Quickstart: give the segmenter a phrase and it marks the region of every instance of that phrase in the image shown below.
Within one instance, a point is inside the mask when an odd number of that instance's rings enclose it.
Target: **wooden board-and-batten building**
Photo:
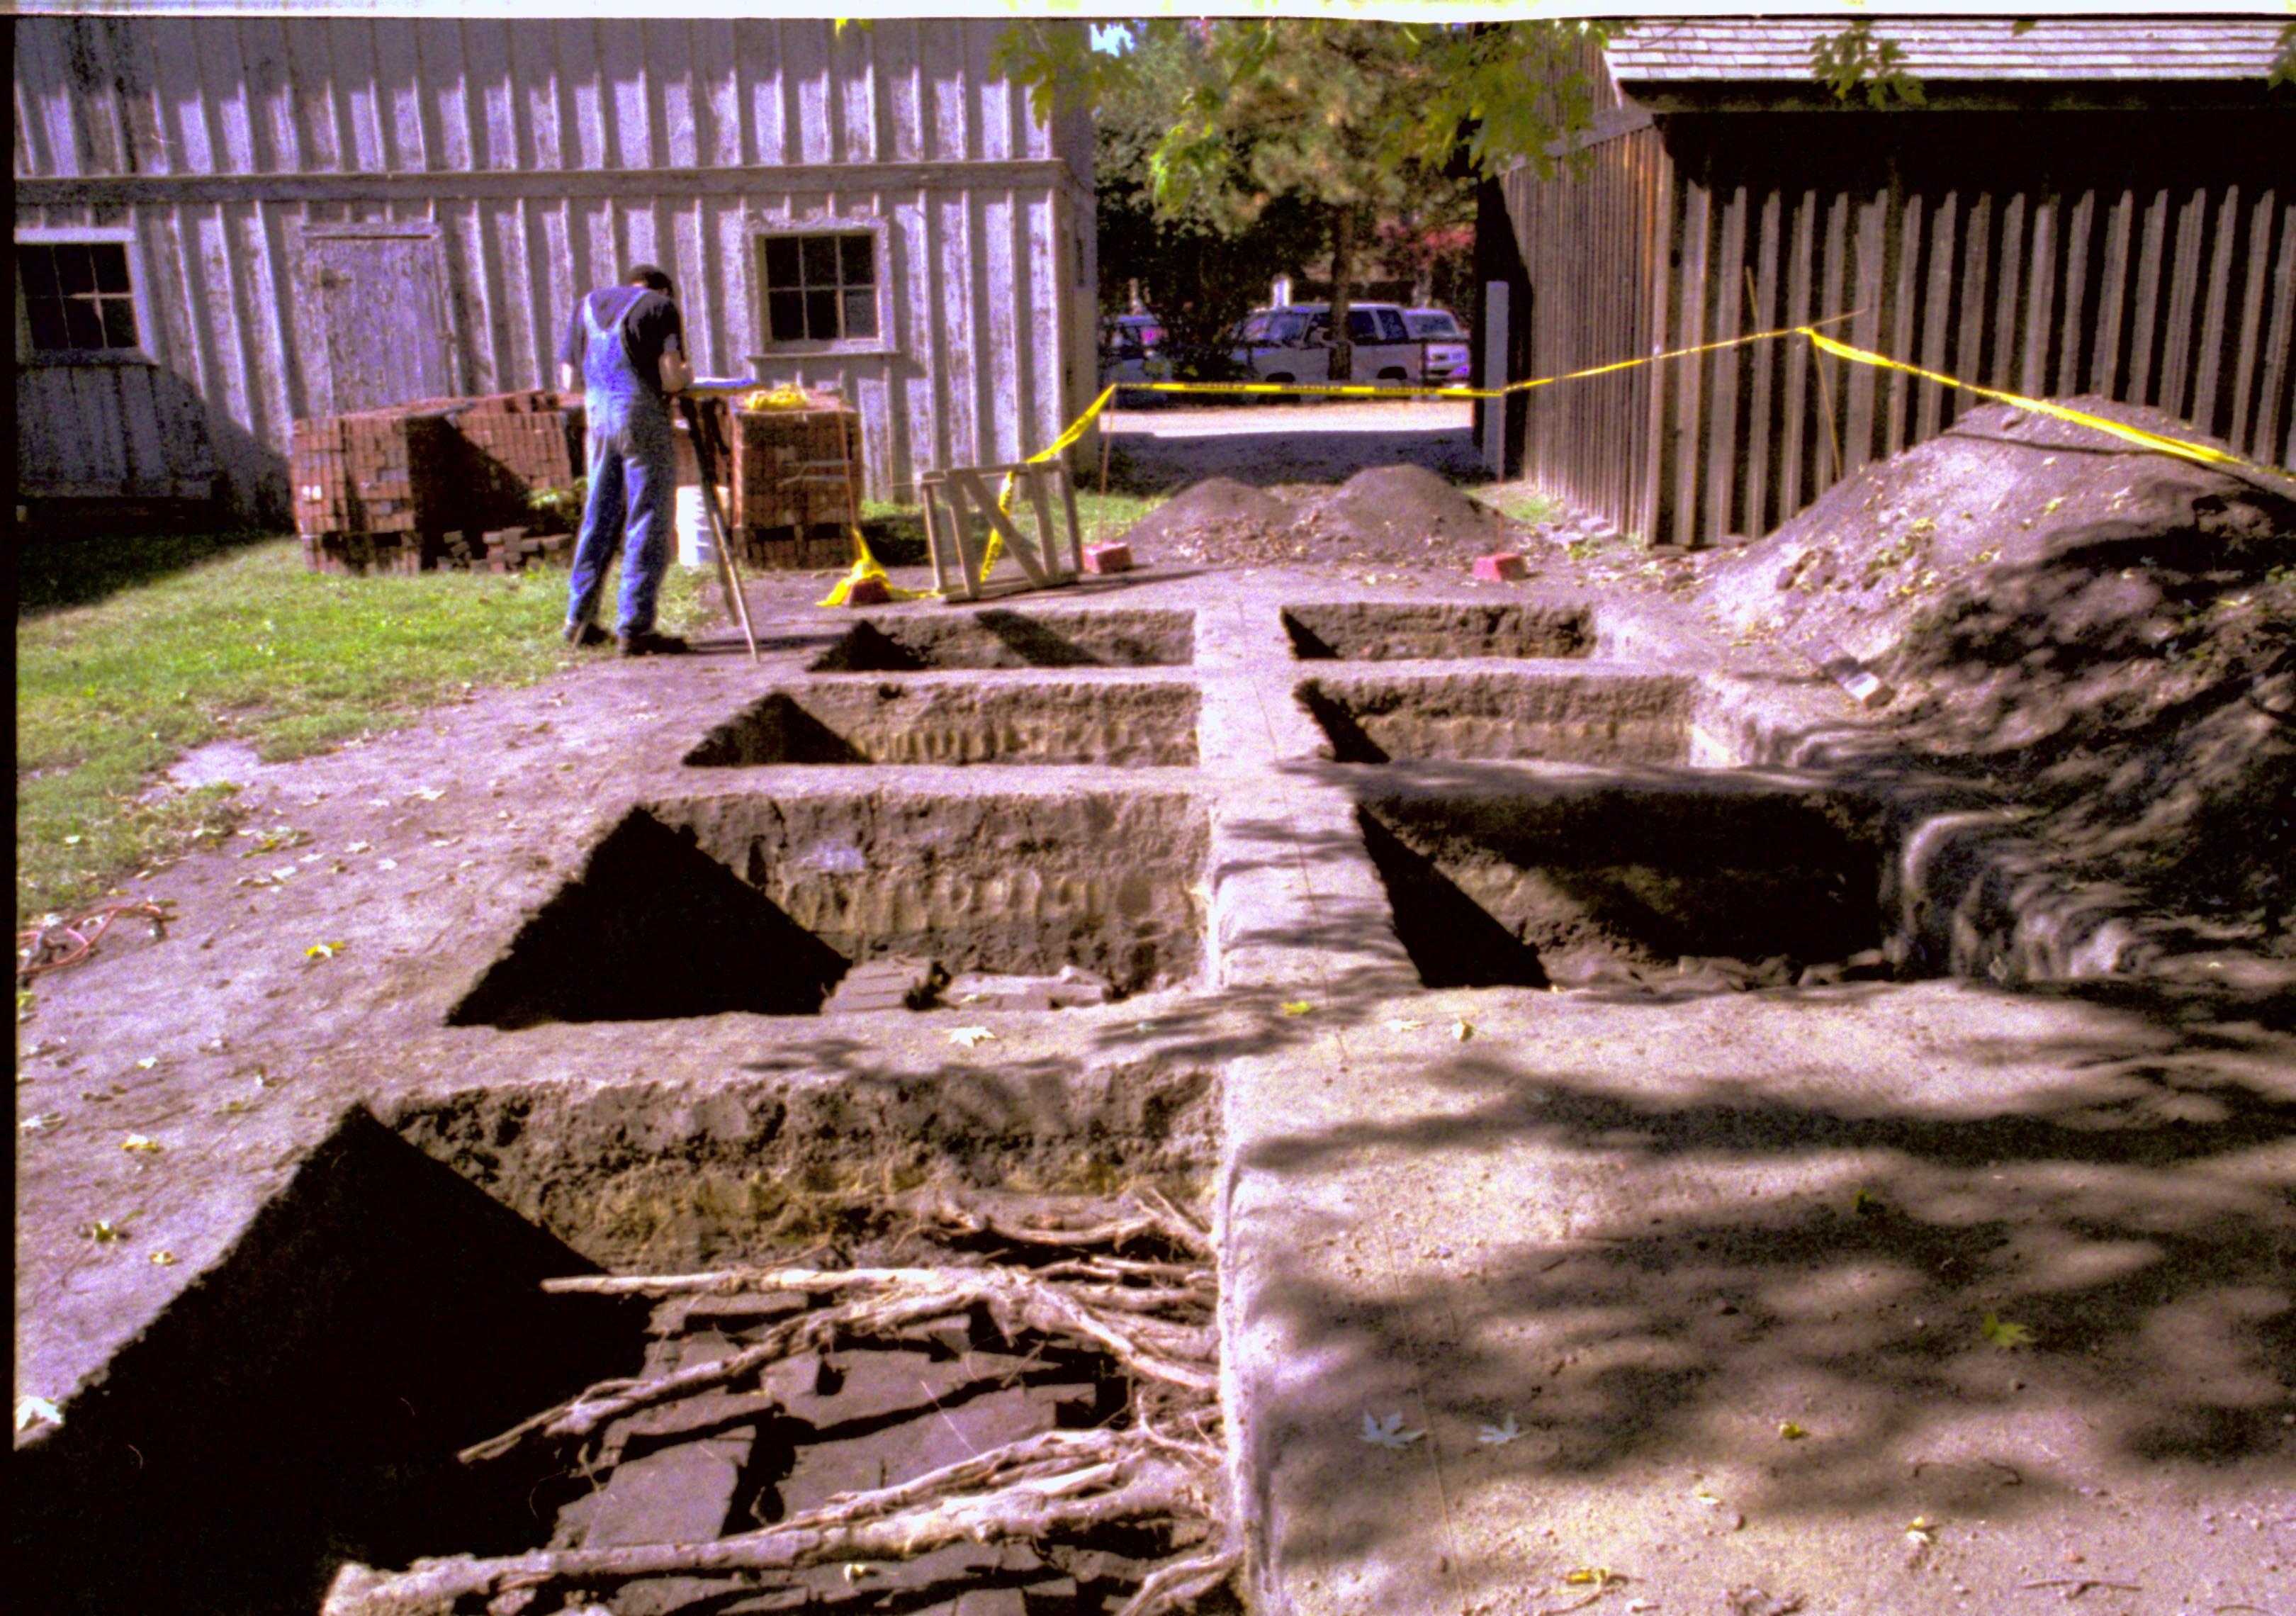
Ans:
[[[2284,19],[2267,16],[1921,17],[1871,15],[1873,37],[1899,42],[1927,104],[1874,109],[1862,92],[1841,101],[1812,77],[1810,43],[1841,30],[1844,16],[1640,19],[1587,60],[1596,105],[1578,168],[1544,181],[1527,165],[1485,189],[1479,250],[1483,279],[1511,282],[1510,376],[1539,376],[1849,314],[1829,334],[1945,374],[2027,396],[2097,395],[2163,408],[2264,463],[2296,464],[2296,90],[2267,82]],[[1958,390],[1832,358],[1798,340],[1766,342],[1521,394],[1506,429],[1509,467],[1649,541],[1700,546],[1763,536],[1861,465],[1934,436],[1978,400]]]
[[[242,14],[69,13],[14,18],[19,502],[215,500],[217,519],[286,523],[291,422],[397,402],[556,385],[558,347],[574,299],[638,259],[660,263],[676,279],[698,371],[835,387],[862,415],[869,490],[898,497],[924,468],[1014,459],[1046,446],[1092,397],[1095,264],[1089,118],[1040,120],[991,62],[1002,25],[985,21],[570,17],[278,10]]]

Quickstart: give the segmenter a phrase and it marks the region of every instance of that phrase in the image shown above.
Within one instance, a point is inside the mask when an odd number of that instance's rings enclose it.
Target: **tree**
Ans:
[[[1126,107],[1138,132],[1162,126],[1145,158],[1156,222],[1187,222],[1200,237],[1233,240],[1257,227],[1302,217],[1319,225],[1332,254],[1332,377],[1348,373],[1347,314],[1359,247],[1377,217],[1425,204],[1523,158],[1551,172],[1550,143],[1588,122],[1593,103],[1587,47],[1607,37],[1601,22],[1563,21],[1443,26],[1294,19],[1229,18],[1134,24],[1126,50],[1093,51],[1073,26],[1021,24],[1006,35],[1002,67],[1029,89],[1042,116],[1077,96],[1104,113]]]

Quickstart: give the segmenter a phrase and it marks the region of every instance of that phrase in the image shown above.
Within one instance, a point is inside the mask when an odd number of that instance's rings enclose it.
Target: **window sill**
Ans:
[[[897,351],[892,344],[879,338],[831,341],[798,341],[768,343],[764,352],[748,356],[752,368],[767,365],[775,360],[816,357],[889,357]]]

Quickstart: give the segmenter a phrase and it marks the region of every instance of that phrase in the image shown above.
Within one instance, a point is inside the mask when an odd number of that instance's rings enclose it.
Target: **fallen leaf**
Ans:
[[[148,1056],[138,1059],[135,1063],[137,1069],[148,1070],[153,1069],[157,1063],[156,1057]]]
[[[1693,1489],[1693,1497],[1695,1501],[1710,1507],[1720,1507],[1723,1503],[1722,1498],[1702,1486]]]
[[[1999,1349],[2007,1350],[2030,1343],[2034,1339],[2032,1332],[2022,1325],[2000,1320],[1992,1312],[1987,1312],[1980,1327],[1984,1339]]]
[[[1390,1029],[1399,1033],[1414,1031],[1423,1029],[1426,1024],[1423,1021],[1415,1019],[1398,1019],[1390,1021],[1387,1024]]]
[[[40,1131],[53,1127],[62,1120],[62,1113],[38,1113],[21,1119],[19,1123],[19,1134]]]
[[[165,1267],[175,1265],[177,1260],[172,1252],[163,1250],[152,1253],[149,1260],[153,1266]]]
[[[1311,1013],[1313,1007],[1308,1001],[1292,1001],[1280,1005],[1280,1011],[1283,1015],[1289,1017],[1300,1017]]]
[[[87,1237],[100,1244],[105,1244],[124,1241],[127,1236],[127,1231],[109,1220],[100,1219],[86,1226],[84,1232]]]
[[[1478,1443],[1491,1446],[1502,1446],[1519,1439],[1523,1435],[1515,1415],[1511,1411],[1502,1425],[1482,1425],[1478,1433]]]
[[[25,1396],[18,1399],[14,1412],[14,1429],[20,1433],[37,1423],[60,1425],[64,1422],[57,1406],[48,1399],[34,1396]]]
[[[1918,1515],[1905,1528],[1905,1534],[1909,1540],[1918,1544],[1924,1544],[1933,1540],[1936,1525],[1924,1515]]]
[[[1423,1437],[1423,1431],[1406,1431],[1402,1429],[1404,1416],[1399,1413],[1389,1415],[1383,1420],[1376,1418],[1367,1411],[1364,1414],[1361,1439],[1364,1442],[1391,1450],[1402,1450]]]
[[[306,948],[306,957],[324,960],[332,958],[348,947],[348,942],[321,942]]]
[[[983,1027],[969,1027],[955,1029],[950,1033],[949,1038],[951,1042],[968,1048],[975,1047],[980,1042],[995,1040],[996,1036],[989,1029]]]
[[[1566,1573],[1562,1580],[1566,1586],[1587,1586],[1608,1587],[1627,1582],[1627,1577],[1606,1567],[1586,1567],[1573,1570]]]
[[[1472,1024],[1462,1019],[1455,1021],[1451,1035],[1455,1040],[1464,1042],[1472,1038],[1474,1035],[1474,1029]]]
[[[386,857],[378,861],[377,868],[383,871],[390,871],[398,868],[397,860]]]
[[[373,844],[365,841],[355,841],[345,845],[345,853],[357,854],[371,850]]]
[[[425,801],[437,801],[446,794],[441,790],[425,787],[416,789],[413,794]]]
[[[1784,1421],[1780,1423],[1777,1432],[1781,1438],[1789,1441],[1796,1441],[1805,1440],[1809,1434],[1807,1430],[1792,1421]]]
[[[165,1149],[161,1144],[147,1136],[138,1134],[127,1136],[120,1147],[124,1152],[152,1154],[160,1153]]]

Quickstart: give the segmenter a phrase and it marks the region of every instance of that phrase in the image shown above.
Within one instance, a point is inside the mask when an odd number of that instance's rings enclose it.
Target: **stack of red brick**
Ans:
[[[850,409],[825,403],[819,407],[734,411],[731,521],[737,554],[753,568],[800,569],[843,565],[851,556],[849,529],[859,518],[853,501],[863,474],[860,416]]]
[[[515,570],[534,556],[570,550],[570,536],[529,537],[525,527],[544,522],[528,505],[531,492],[570,486],[582,472],[580,409],[562,407],[557,395],[545,389],[480,398],[422,400],[386,409],[295,422],[291,468],[298,529],[310,570],[329,572],[413,572],[440,566],[487,566],[495,570]]]

